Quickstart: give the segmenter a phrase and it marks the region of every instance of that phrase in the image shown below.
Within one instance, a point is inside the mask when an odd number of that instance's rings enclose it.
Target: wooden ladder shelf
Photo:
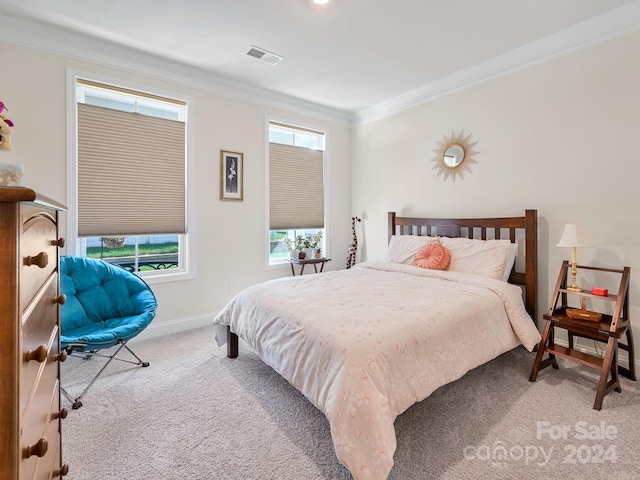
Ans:
[[[628,299],[630,275],[630,267],[619,269],[583,266],[577,265],[579,270],[620,274],[617,294],[597,295],[588,290],[577,291],[567,287],[567,280],[571,265],[568,261],[563,261],[548,312],[542,316],[546,321],[529,380],[535,383],[539,371],[549,366],[555,369],[559,368],[556,356],[565,358],[600,371],[600,375],[593,408],[600,411],[605,396],[614,390],[621,392],[619,374],[636,381],[633,337],[629,316],[629,303]],[[587,298],[602,300],[613,303],[613,314],[602,313],[599,320],[584,320],[570,317],[572,308],[568,304],[568,297],[574,295],[580,297],[582,307],[580,312],[584,311]],[[602,357],[574,349],[574,336],[606,343]],[[567,330],[568,346],[557,345],[554,341],[555,328]],[[625,350],[628,355],[628,368],[618,365],[618,348]],[[624,336],[626,343],[619,342]],[[543,358],[546,351],[548,358]],[[585,311],[590,314],[597,313]]]

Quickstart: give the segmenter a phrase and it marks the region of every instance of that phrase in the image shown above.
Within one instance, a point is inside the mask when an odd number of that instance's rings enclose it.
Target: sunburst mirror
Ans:
[[[437,171],[436,176],[444,175],[444,182],[450,177],[454,183],[458,174],[462,180],[465,172],[471,173],[471,164],[479,163],[472,157],[478,153],[474,148],[478,142],[471,142],[471,134],[465,134],[462,129],[459,133],[452,131],[450,135],[444,135],[443,141],[437,143],[438,148],[432,151],[437,155],[430,160],[435,163],[432,169]]]

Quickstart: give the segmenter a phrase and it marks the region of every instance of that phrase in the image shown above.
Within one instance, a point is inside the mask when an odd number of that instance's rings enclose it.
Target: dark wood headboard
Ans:
[[[395,212],[388,212],[388,241],[392,235],[425,235],[487,239],[509,239],[512,243],[516,242],[517,230],[524,230],[524,249],[525,259],[523,272],[517,272],[515,264],[509,278],[509,282],[523,287],[525,308],[537,325],[537,210],[526,210],[524,216],[518,217],[453,219],[434,218],[398,217]],[[487,237],[487,232],[494,234]]]

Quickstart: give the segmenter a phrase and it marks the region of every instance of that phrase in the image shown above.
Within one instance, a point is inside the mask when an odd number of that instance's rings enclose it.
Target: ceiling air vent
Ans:
[[[261,60],[271,65],[276,65],[283,60],[282,56],[272,53],[258,47],[252,45],[247,52],[247,55]]]

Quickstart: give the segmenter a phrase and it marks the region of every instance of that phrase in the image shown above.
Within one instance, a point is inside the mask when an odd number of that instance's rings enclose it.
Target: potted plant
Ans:
[[[298,258],[302,261],[305,257],[305,255],[304,248],[305,250],[306,240],[304,235],[297,235],[296,238],[285,238],[284,243],[285,247],[289,250],[289,258]]]
[[[295,239],[287,238],[286,237],[283,241],[284,246],[286,247],[289,253],[289,257],[292,258],[296,258],[296,250]]]
[[[298,258],[301,259],[305,259],[306,255],[305,251],[306,245],[307,242],[306,237],[301,234],[300,234],[296,236],[295,243],[295,249],[298,253]]]
[[[299,235],[294,238],[287,238],[283,240],[283,243],[288,250],[290,258],[296,258],[303,259],[305,258],[304,251],[305,246],[304,237],[301,235]]]
[[[301,259],[310,258],[320,258],[321,255],[318,254],[323,236],[323,232],[318,232],[314,234],[309,233],[304,235],[299,233],[295,238],[287,238],[283,240],[284,245],[289,251],[290,258],[296,258]]]
[[[320,245],[322,238],[322,232],[318,232],[314,234],[309,233],[304,236],[304,246],[307,258],[311,258],[318,257],[317,252],[320,247]]]

